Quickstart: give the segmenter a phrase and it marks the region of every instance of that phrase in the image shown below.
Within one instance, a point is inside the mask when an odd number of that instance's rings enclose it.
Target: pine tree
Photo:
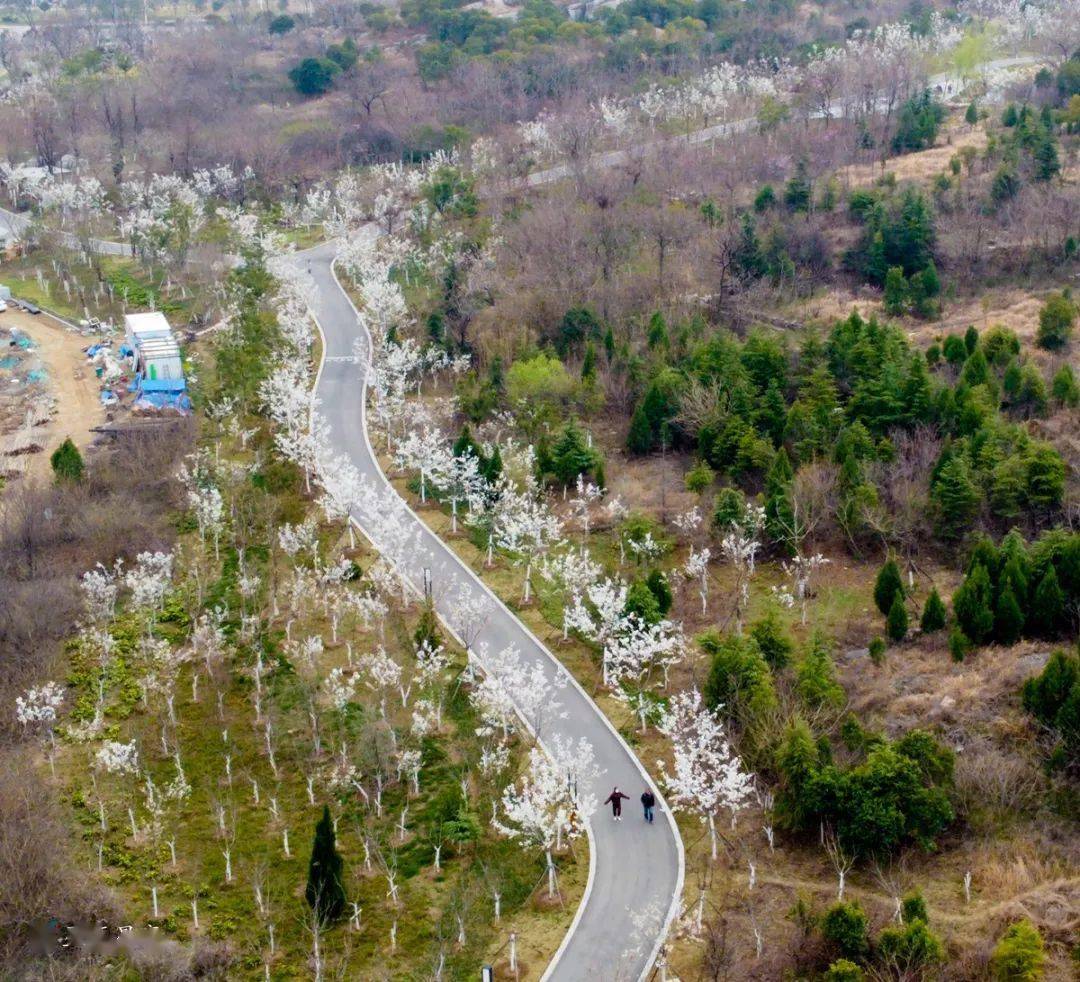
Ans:
[[[796,690],[805,704],[815,709],[827,706],[837,707],[842,706],[846,698],[845,692],[835,677],[835,666],[832,659],[829,643],[820,632],[815,632],[809,646],[796,672]]]
[[[343,861],[336,848],[336,837],[328,806],[324,806],[323,814],[316,826],[311,856],[305,897],[309,905],[316,913],[321,923],[325,925],[337,920],[344,911],[346,900],[342,879]]]
[[[793,470],[785,449],[781,447],[777,453],[766,477],[765,502],[766,523],[769,533],[776,541],[784,541],[789,536],[794,519],[789,496],[791,483],[793,478]]]
[[[879,610],[884,616],[888,616],[892,608],[894,600],[898,593],[902,599],[905,593],[900,572],[897,564],[891,556],[882,566],[877,576],[874,588],[874,600]]]
[[[496,443],[489,458],[481,461],[480,472],[485,479],[490,485],[494,485],[502,474],[503,466],[500,449]]]
[[[990,637],[994,624],[994,616],[992,606],[992,589],[989,575],[985,567],[980,563],[973,568],[953,597],[953,605],[958,625],[966,637],[976,644],[983,644]]]
[[[1024,616],[1019,604],[1016,599],[1011,584],[1006,584],[1002,590],[995,605],[994,636],[996,641],[1003,645],[1010,646],[1016,643],[1022,635],[1024,626]]]
[[[594,344],[590,341],[586,346],[582,364],[581,377],[584,382],[591,382],[595,381],[597,369],[597,357]]]
[[[1054,376],[1052,382],[1052,396],[1062,406],[1069,408],[1076,408],[1080,403],[1080,390],[1071,365],[1064,363]]]
[[[978,109],[975,101],[973,99],[969,104],[965,112],[965,122],[973,126],[978,122]]]
[[[763,656],[773,670],[778,671],[786,667],[790,662],[793,649],[793,642],[784,629],[776,612],[770,608],[763,616],[753,623],[749,632],[756,642]]]
[[[564,428],[552,450],[552,472],[563,485],[571,485],[579,475],[589,472],[596,462],[597,453],[586,446],[585,436],[574,420],[570,420]]]
[[[69,437],[51,455],[50,462],[57,482],[65,481],[75,483],[81,482],[84,476],[85,466],[81,455],[78,449]]]
[[[907,635],[909,623],[906,607],[902,593],[898,592],[895,596],[886,620],[886,633],[891,640],[898,642],[903,640]]]
[[[1041,635],[1054,638],[1059,632],[1063,621],[1064,609],[1064,596],[1059,584],[1055,568],[1051,564],[1037,586],[1033,596],[1030,614],[1030,621],[1034,629],[1038,630]]]
[[[959,538],[967,528],[978,507],[980,494],[970,475],[970,469],[962,456],[953,456],[941,469],[932,487],[931,495],[937,515],[937,525],[940,536],[947,539]]]
[[[935,586],[928,597],[923,609],[920,626],[923,633],[933,633],[945,627],[947,620],[947,612],[944,604]]]
[[[654,447],[654,437],[651,425],[643,403],[639,403],[632,417],[627,440],[627,447],[631,453],[642,455],[649,453]]]
[[[899,266],[893,266],[888,269],[885,279],[884,288],[884,305],[886,312],[892,315],[899,315],[905,312],[908,299],[908,285],[904,275],[903,268]]]
[[[963,661],[971,647],[971,643],[958,624],[954,626],[949,636],[949,648],[952,660],[959,663]]]
[[[1066,290],[1049,298],[1040,311],[1037,335],[1037,343],[1042,347],[1048,349],[1062,348],[1069,339],[1077,316],[1077,307]]]
[[[1010,925],[994,949],[990,961],[990,968],[994,982],[1036,982],[1043,978],[1045,961],[1044,942],[1038,930],[1027,918]]]
[[[482,460],[482,454],[479,446],[473,437],[469,425],[465,424],[459,436],[453,445],[452,452],[455,457],[462,457],[469,454],[477,458],[478,461]]]
[[[647,331],[647,344],[650,349],[667,348],[669,344],[668,324],[660,311],[655,311],[650,319]]]

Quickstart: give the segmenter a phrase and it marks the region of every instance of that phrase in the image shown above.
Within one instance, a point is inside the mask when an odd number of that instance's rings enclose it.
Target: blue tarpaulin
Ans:
[[[191,408],[191,403],[185,392],[143,392],[135,399],[134,408],[139,409],[172,410],[186,414]]]
[[[149,379],[137,377],[135,383],[136,390],[140,390],[144,392],[169,392],[173,393],[186,391],[186,381],[183,379]]]

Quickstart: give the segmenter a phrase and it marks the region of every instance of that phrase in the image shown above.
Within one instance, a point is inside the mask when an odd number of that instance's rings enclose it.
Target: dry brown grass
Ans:
[[[854,165],[838,172],[842,183],[852,186],[868,186],[881,178],[882,174],[893,174],[898,181],[925,181],[948,170],[950,160],[962,147],[971,146],[980,152],[987,146],[986,132],[982,126],[973,128],[963,122],[961,117],[953,116],[941,129],[936,146],[926,150],[906,154],[888,159],[883,170],[880,165]]]

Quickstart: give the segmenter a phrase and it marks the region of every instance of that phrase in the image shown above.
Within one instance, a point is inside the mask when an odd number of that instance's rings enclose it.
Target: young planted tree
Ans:
[[[933,633],[945,627],[947,620],[947,612],[944,604],[935,586],[928,597],[921,616],[920,626],[923,633]]]
[[[890,608],[886,621],[886,632],[891,640],[898,642],[903,640],[907,634],[909,623],[906,607],[902,593],[897,593]]]
[[[673,771],[662,770],[662,777],[670,792],[673,807],[686,809],[698,813],[709,826],[712,860],[718,859],[718,840],[715,824],[716,815],[724,808],[730,812],[732,824],[753,793],[753,775],[744,770],[741,761],[729,743],[724,725],[718,714],[704,705],[700,693],[695,689],[680,693],[671,700],[659,724],[660,730],[671,739],[673,748]]]
[[[69,436],[51,455],[50,462],[57,482],[66,482],[77,483],[82,481],[84,474],[85,466],[81,454]]]
[[[324,806],[323,814],[316,826],[305,893],[306,900],[323,925],[333,922],[342,916],[347,901],[342,881],[343,861],[336,848],[336,836],[328,805]]]
[[[898,593],[903,600],[904,594],[904,589],[900,572],[896,560],[890,557],[881,568],[876,579],[874,589],[874,601],[882,615],[887,617],[892,609],[895,598]]]

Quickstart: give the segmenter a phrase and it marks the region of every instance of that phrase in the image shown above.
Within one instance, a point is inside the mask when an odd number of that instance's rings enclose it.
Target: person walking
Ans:
[[[653,824],[653,812],[656,802],[655,797],[651,790],[647,788],[642,794],[640,798],[644,811],[644,820],[650,824]]]
[[[603,804],[611,804],[612,808],[614,821],[621,821],[621,802],[624,800],[629,800],[629,796],[620,792],[616,786]]]

